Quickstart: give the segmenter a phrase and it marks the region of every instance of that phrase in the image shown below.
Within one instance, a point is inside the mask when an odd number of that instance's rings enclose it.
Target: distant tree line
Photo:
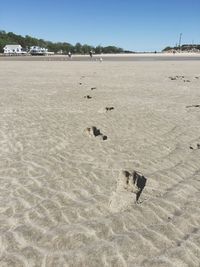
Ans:
[[[90,45],[85,44],[77,43],[73,45],[67,42],[59,42],[55,43],[50,41],[46,41],[42,39],[38,39],[27,35],[24,37],[20,35],[15,34],[11,32],[6,33],[5,31],[0,31],[0,53],[4,52],[3,51],[3,47],[6,45],[11,44],[18,44],[22,46],[25,51],[29,51],[27,50],[32,46],[38,46],[46,48],[50,51],[53,52],[58,53],[62,52],[64,54],[68,54],[66,53],[70,52],[74,54],[88,54],[90,50],[91,50],[98,54],[101,53],[113,53],[132,52],[130,51],[125,51],[121,48],[113,46],[108,46],[104,47],[99,45],[95,47]]]
[[[165,52],[172,50],[177,51],[181,50],[182,51],[191,51],[200,50],[200,44],[184,44],[179,47],[179,46],[172,47],[168,46],[163,49],[162,51]]]

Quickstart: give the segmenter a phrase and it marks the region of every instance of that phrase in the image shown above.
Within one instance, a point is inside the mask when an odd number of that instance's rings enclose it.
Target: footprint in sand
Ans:
[[[109,111],[114,110],[114,107],[107,107],[105,108],[106,112]]]
[[[191,82],[188,80],[183,80],[185,77],[186,76],[175,75],[177,76],[169,76],[168,78],[172,80],[182,80],[185,82]]]
[[[91,127],[89,127],[84,130],[84,133],[90,137],[98,137],[102,139],[103,140],[107,140],[107,136],[101,133],[101,132],[97,127],[93,126]]]
[[[169,76],[168,78],[172,80],[183,79],[185,77],[183,76],[175,75],[177,76]]]
[[[200,107],[200,105],[198,104],[194,105],[191,105],[185,107],[187,108],[196,107]]]
[[[89,99],[93,98],[89,95],[85,95],[87,96],[84,96],[84,98]]]
[[[196,147],[197,148],[195,149],[200,149],[200,144],[197,144]],[[192,150],[194,150],[195,148],[192,146],[188,147]]]
[[[177,80],[177,78],[175,77],[169,77],[169,79],[173,80]]]
[[[114,110],[114,107],[104,107],[106,108],[102,108],[97,112],[102,113],[106,113],[112,110]]]
[[[121,211],[126,209],[132,206],[133,204],[133,197],[132,193],[136,193],[136,203],[138,204],[143,202],[139,202],[139,199],[142,192],[146,184],[147,179],[141,174],[135,171],[128,171],[124,170],[126,171],[121,171],[117,181],[117,186],[116,190],[111,197],[110,202],[110,209],[113,211]]]

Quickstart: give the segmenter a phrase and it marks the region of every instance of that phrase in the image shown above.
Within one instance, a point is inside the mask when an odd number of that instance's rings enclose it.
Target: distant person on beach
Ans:
[[[68,54],[68,57],[71,58],[71,52],[69,50]]]
[[[89,54],[92,59],[93,53],[93,52],[94,51],[90,50]]]

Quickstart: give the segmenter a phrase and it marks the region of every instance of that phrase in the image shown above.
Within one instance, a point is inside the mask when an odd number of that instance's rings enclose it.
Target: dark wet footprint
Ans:
[[[168,78],[172,80],[175,80],[180,79],[178,80],[182,79],[181,80],[186,77],[178,75],[177,75],[175,76],[169,76]]]
[[[167,77],[172,80],[177,80],[177,78],[175,77]]]
[[[106,109],[105,107],[106,111],[110,111],[114,109],[114,107],[106,107]]]
[[[185,107],[187,108],[196,107],[200,107],[200,105],[198,104],[194,105],[191,105]]]
[[[89,127],[84,130],[84,131],[88,136],[93,137],[99,137],[103,139],[101,140],[107,140],[107,136],[101,133],[100,129],[99,129],[95,126],[91,126],[93,127]]]
[[[104,141],[107,140],[107,136],[106,135],[102,135],[102,138]]]
[[[196,150],[197,149],[200,149],[200,146],[199,142],[196,146]],[[194,149],[195,149],[194,147],[190,146],[189,148],[193,150]]]
[[[89,95],[85,95],[87,96],[84,96],[84,98],[89,99],[93,98]]]

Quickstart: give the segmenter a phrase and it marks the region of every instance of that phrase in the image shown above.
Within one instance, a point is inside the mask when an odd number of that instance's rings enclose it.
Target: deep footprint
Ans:
[[[96,128],[98,127],[93,126],[91,127],[89,127],[84,130],[85,133],[90,137],[101,137],[102,139],[103,140],[107,140],[107,136],[101,133],[100,129]]]
[[[93,98],[89,95],[87,95],[85,96],[83,97],[89,99]]]
[[[107,113],[108,110],[109,111],[114,110],[114,107],[107,107],[105,108]]]
[[[122,186],[128,191],[130,191],[136,194],[136,203],[139,203],[139,198],[146,184],[147,179],[141,174],[140,174],[134,170],[130,172],[128,171],[122,171],[121,176],[120,175]]]

